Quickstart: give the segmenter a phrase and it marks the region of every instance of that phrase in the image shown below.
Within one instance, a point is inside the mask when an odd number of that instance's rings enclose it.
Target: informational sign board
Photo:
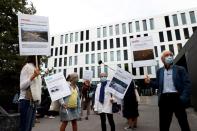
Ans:
[[[90,82],[93,76],[93,71],[89,70],[84,70],[83,75],[83,79],[86,80],[90,80]]]
[[[61,73],[61,72],[50,76],[48,76],[44,78],[49,92],[50,96],[53,102],[54,101],[55,101],[59,99],[70,95],[71,93],[71,91],[69,85],[66,81],[64,76],[63,73]]]
[[[133,58],[132,56],[133,60],[133,67],[139,67],[148,66],[152,66],[156,65],[156,61],[154,57],[154,46],[153,42],[152,37],[148,36],[150,37],[133,38],[129,41],[131,41],[131,47]]]
[[[45,55],[49,56],[50,54],[50,45],[49,26],[49,21],[47,17],[31,15],[21,14],[19,14],[18,17],[19,38],[19,45],[20,55]]]
[[[121,99],[123,99],[126,92],[132,80],[132,75],[128,72],[124,70],[121,68],[117,67],[117,69],[109,84],[109,85],[106,90],[111,93],[117,97]]]

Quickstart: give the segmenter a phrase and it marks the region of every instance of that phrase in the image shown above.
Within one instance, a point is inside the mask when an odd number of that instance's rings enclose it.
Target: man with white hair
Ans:
[[[174,65],[173,64],[173,53],[169,51],[164,51],[161,57],[162,63],[163,61],[164,66],[157,71],[156,76],[156,82],[150,81],[150,77],[146,76],[145,78],[145,82],[146,84],[150,84],[153,88],[158,89],[159,98],[158,101],[159,109],[160,131],[169,131],[170,126],[173,114],[174,112],[176,117],[177,118],[182,131],[190,131],[190,128],[188,123],[187,116],[185,109],[187,107],[188,107],[190,101],[191,85],[188,74],[184,68],[180,66]]]

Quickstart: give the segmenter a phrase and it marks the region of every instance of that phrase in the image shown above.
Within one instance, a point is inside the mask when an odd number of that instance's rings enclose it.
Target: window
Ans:
[[[169,46],[169,50],[174,54],[174,49],[173,44],[170,44]]]
[[[97,28],[97,38],[100,38],[101,36],[101,29],[99,28]]]
[[[126,24],[124,22],[122,25],[122,34],[126,34]]]
[[[104,49],[107,49],[107,40],[105,40],[104,39],[103,44]]]
[[[139,67],[140,75],[144,75],[144,68],[143,67]]]
[[[91,46],[92,51],[95,51],[95,42],[93,42],[92,41]]]
[[[136,75],[136,68],[132,66],[132,74],[135,75]]]
[[[168,41],[172,41],[172,36],[171,31],[167,31],[167,33]]]
[[[137,21],[135,22],[136,28],[136,32],[139,32],[140,30],[140,28],[139,21]]]
[[[78,53],[78,44],[75,44],[75,53]]]
[[[128,60],[128,51],[126,50],[124,50],[124,60]]]
[[[55,45],[54,44],[54,37],[52,37],[51,40],[51,46]]]
[[[194,11],[190,11],[192,12],[189,12],[190,16],[190,19],[192,24],[197,22],[196,21],[196,20]]]
[[[188,28],[185,28],[183,29],[184,33],[185,39],[189,39],[189,33]]]
[[[65,43],[68,43],[68,34],[66,34],[65,37]]]
[[[165,16],[165,23],[166,27],[170,27],[170,25],[169,16]]]
[[[63,44],[63,35],[61,35],[60,40],[60,44]]]
[[[114,51],[110,51],[110,61],[114,61]]]
[[[89,65],[89,53],[88,55],[87,53],[85,58],[87,58],[85,60],[87,65],[88,63]]]
[[[86,43],[86,52],[90,51],[89,50],[89,43]]]
[[[125,63],[124,65],[125,71],[129,71],[128,63]]]
[[[123,37],[123,47],[126,47],[127,45],[127,38],[125,37]]]
[[[59,58],[59,67],[63,66],[62,65],[62,58]]]
[[[113,34],[113,26],[109,26],[109,35],[112,36]]]
[[[83,73],[83,67],[80,67],[80,74],[79,75],[80,79],[82,79]]]
[[[182,44],[180,43],[177,44],[178,51],[179,53],[182,48]]]
[[[101,53],[98,53],[97,56],[97,61],[101,60]]]
[[[140,37],[142,35],[137,35],[137,37]]]
[[[180,33],[179,29],[176,29],[175,32],[176,40],[181,40]]]
[[[119,49],[117,52],[117,61],[121,61],[121,53]]]
[[[80,40],[83,41],[83,36],[84,32],[82,30],[80,33]]]
[[[182,23],[183,25],[187,24],[186,17],[185,13],[181,13],[181,17]]]
[[[107,52],[104,52],[104,62],[107,62]]]
[[[54,61],[54,67],[57,67],[57,58],[55,58]]]
[[[62,55],[62,51],[63,47],[60,47],[60,55]]]
[[[192,28],[194,34],[195,30],[196,32],[197,26],[193,27]]]
[[[101,70],[101,66],[98,66],[98,77],[100,77]]]
[[[89,67],[85,67],[85,70],[89,70]]]
[[[72,56],[70,56],[69,59],[69,66],[72,66]]]
[[[70,36],[70,43],[74,42],[73,41],[73,33],[71,33]]]
[[[91,63],[94,64],[95,62],[95,54],[91,54]]]
[[[97,50],[101,50],[101,41],[97,41]]]
[[[51,48],[51,56],[53,56],[53,48]]]
[[[86,40],[89,40],[89,30],[86,30]]]
[[[146,31],[147,31],[147,25],[146,20],[141,21],[143,22],[143,30]]]
[[[64,57],[64,66],[67,66],[67,57]]]
[[[75,42],[78,42],[78,32],[75,32]]]
[[[106,27],[103,27],[103,37],[106,37],[107,35],[107,31]]]
[[[153,18],[149,19],[150,21],[150,29],[153,30],[154,28],[154,19]]]
[[[66,56],[67,52],[67,46],[65,46],[64,50],[65,48],[64,53]]]
[[[130,22],[128,23],[129,29],[129,33],[132,33],[132,22]]]
[[[76,55],[74,58],[74,65],[77,65],[78,61],[78,57]]]
[[[157,46],[154,46],[155,53],[156,57],[158,57],[158,53]]]
[[[173,16],[172,14],[174,26],[178,26],[178,19],[176,14],[174,14]]]
[[[151,66],[147,66],[147,72],[148,74],[152,74]]]
[[[164,42],[164,39],[163,32],[159,32],[159,34],[160,42]]]
[[[130,39],[134,38],[132,37],[134,36],[130,36]]]
[[[119,24],[117,24],[116,26],[115,24],[115,29],[116,35],[119,35]]]
[[[144,34],[144,36],[148,36],[148,34]]]
[[[113,48],[113,39],[110,39],[110,48]]]
[[[119,48],[120,46],[120,39],[118,38],[116,38],[116,47]]]
[[[104,72],[108,74],[108,68],[105,64],[104,68]]]
[[[91,66],[91,69],[93,73],[93,78],[95,78],[95,67],[93,66]]]
[[[55,50],[55,56],[57,56],[58,52],[58,47],[56,47]]]
[[[74,68],[74,72],[77,73],[77,68]]]
[[[80,52],[83,52],[83,43],[81,43],[80,46]]]
[[[66,69],[63,70],[64,77],[66,77]]]
[[[162,53],[165,49],[165,45],[161,45],[161,51]]]

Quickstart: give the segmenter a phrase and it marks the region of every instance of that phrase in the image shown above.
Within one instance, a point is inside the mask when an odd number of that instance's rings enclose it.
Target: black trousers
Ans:
[[[159,109],[160,127],[160,131],[169,131],[170,126],[172,119],[173,113],[175,113],[175,115],[181,128],[181,131],[190,131],[190,128],[188,123],[187,116],[185,109],[180,100],[178,93],[163,93],[165,94],[161,94],[159,102]]]
[[[113,117],[113,114],[101,113],[100,112],[101,125],[102,131],[107,131],[106,126],[106,115],[108,119],[108,121],[111,127],[111,131],[115,131],[115,125]]]

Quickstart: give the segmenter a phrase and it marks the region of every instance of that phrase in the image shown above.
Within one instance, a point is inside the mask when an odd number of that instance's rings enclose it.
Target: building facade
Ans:
[[[102,60],[105,64],[114,69],[118,66],[132,73],[134,79],[143,79],[145,74],[149,74],[153,78],[155,77],[155,73],[157,69],[163,65],[160,59],[161,53],[164,50],[171,50],[174,54],[176,56],[187,41],[191,36],[197,27],[197,8],[168,13],[156,16],[137,19],[133,19],[126,21],[104,25],[99,26],[75,31],[67,32],[62,34],[51,36],[51,56],[48,61],[45,67],[50,69],[53,67],[55,72],[64,72],[66,77],[69,73],[77,72],[81,80],[83,75],[84,70],[93,70],[93,81],[97,81],[100,79],[98,77],[101,72],[107,72],[110,78],[113,75],[114,71],[104,65],[99,65],[97,61]],[[157,66],[151,66],[135,68],[132,65],[132,54],[130,46],[130,39],[138,37],[145,37],[150,35],[153,39],[154,47],[154,54],[157,62]]]

